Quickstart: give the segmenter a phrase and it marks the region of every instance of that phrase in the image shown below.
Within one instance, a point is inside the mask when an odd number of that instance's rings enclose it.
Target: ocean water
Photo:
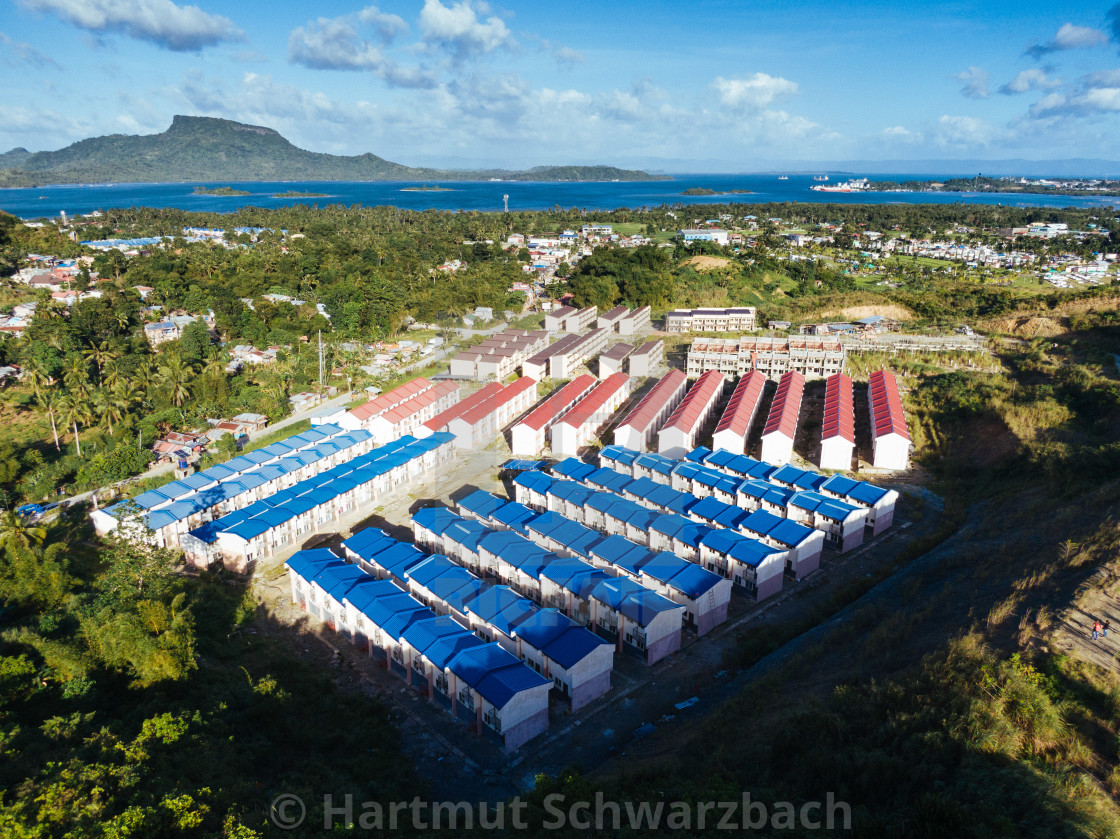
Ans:
[[[228,186],[251,193],[244,196],[225,197],[193,194],[196,183],[70,185],[0,190],[0,209],[25,219],[53,217],[64,211],[70,215],[133,206],[171,207],[189,211],[229,212],[245,206],[273,208],[296,204],[388,206],[417,210],[425,209],[499,211],[507,194],[509,210],[541,210],[553,207],[604,210],[676,204],[713,204],[786,202],[879,204],[928,203],[999,204],[1020,207],[1120,207],[1120,198],[1099,196],[1061,196],[1007,193],[915,193],[905,192],[825,193],[812,191],[813,174],[792,174],[780,181],[778,174],[714,175],[674,175],[671,181],[627,182],[515,182],[511,181],[425,182],[447,187],[447,191],[405,191],[406,187],[422,184],[399,182],[213,182],[206,187]],[[935,180],[935,175],[878,175],[871,173],[829,173],[829,184],[855,177],[868,177],[872,180]],[[710,196],[684,196],[681,191],[695,187],[723,190],[750,190],[751,194],[726,194]],[[276,194],[289,191],[325,193],[325,198],[278,198]]]

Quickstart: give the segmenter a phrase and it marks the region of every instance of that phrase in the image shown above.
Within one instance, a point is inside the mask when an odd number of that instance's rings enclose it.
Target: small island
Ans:
[[[329,197],[328,193],[322,193],[306,191],[291,190],[281,193],[277,193],[272,197],[279,198],[310,198]]]
[[[744,189],[734,189],[717,191],[709,188],[693,187],[682,191],[680,194],[690,196],[708,196],[738,194],[753,194],[753,191]]]
[[[227,197],[246,196],[252,194],[248,191],[235,189],[229,186],[217,187],[209,187],[199,186],[194,188],[193,194],[198,195],[203,195]]]
[[[426,184],[422,186],[405,187],[400,190],[402,191],[455,191],[450,188],[444,187],[437,185],[432,186]]]

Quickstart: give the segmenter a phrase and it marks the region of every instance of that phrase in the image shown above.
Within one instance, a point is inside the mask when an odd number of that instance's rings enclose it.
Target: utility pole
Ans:
[[[323,364],[322,343],[321,336],[321,329],[318,332],[318,344],[319,366],[319,389],[320,395],[323,391],[323,381],[324,377]]]

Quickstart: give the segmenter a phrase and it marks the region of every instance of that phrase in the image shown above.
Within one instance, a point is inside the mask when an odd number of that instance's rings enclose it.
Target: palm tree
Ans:
[[[43,394],[49,387],[55,384],[55,380],[48,374],[40,362],[33,361],[25,366],[23,373],[23,380],[27,382],[31,388],[36,400],[41,402]]]
[[[31,522],[14,511],[9,510],[0,515],[0,548],[26,549],[34,545],[42,545],[46,535],[46,528],[42,526]]]
[[[39,402],[47,411],[50,419],[56,450],[60,451],[60,445],[57,428],[56,419],[56,413],[58,412],[62,398],[61,394],[56,390],[48,390],[38,397]]]
[[[177,354],[168,354],[160,368],[168,387],[171,400],[177,407],[181,407],[190,395],[189,383],[193,373],[192,366]]]
[[[68,390],[75,396],[83,398],[89,394],[89,374],[87,363],[81,354],[76,353],[68,357],[63,374],[63,379]]]
[[[83,357],[94,362],[97,365],[99,386],[103,384],[103,365],[119,357],[118,353],[110,348],[108,341],[104,341],[100,344],[93,343],[88,349],[82,351]]]
[[[82,456],[79,433],[79,423],[83,424],[87,423],[90,415],[88,403],[84,398],[80,397],[75,393],[69,393],[60,401],[59,410],[65,423],[73,427],[78,456]]]
[[[216,381],[224,377],[225,375],[226,362],[219,351],[216,350],[209,353],[201,369],[201,375],[206,376]]]
[[[119,422],[127,415],[129,404],[126,400],[122,398],[119,392],[102,388],[95,391],[92,396],[92,405],[94,410],[101,418],[102,423],[106,425],[111,436],[114,434],[113,423]]]

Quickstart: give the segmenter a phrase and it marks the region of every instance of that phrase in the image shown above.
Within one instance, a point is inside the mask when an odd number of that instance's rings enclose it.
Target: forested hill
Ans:
[[[660,178],[644,172],[604,166],[544,166],[525,171],[488,170],[484,171],[441,170],[411,167],[394,163],[372,154],[340,156],[311,152],[298,148],[273,129],[214,118],[175,116],[169,130],[152,136],[110,135],[83,140],[56,151],[30,153],[21,147],[0,155],[0,187],[13,187],[65,183],[159,182],[227,180],[240,181],[320,180],[466,180],[497,178],[505,180],[571,180],[576,181],[655,180]]]

